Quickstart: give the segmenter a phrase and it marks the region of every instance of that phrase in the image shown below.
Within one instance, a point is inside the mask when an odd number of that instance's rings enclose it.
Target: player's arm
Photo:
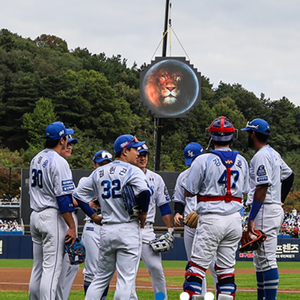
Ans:
[[[175,202],[174,207],[175,211],[174,220],[176,226],[180,226],[181,224],[181,220],[182,220],[185,218],[183,217],[185,206],[183,203],[179,202]]]
[[[165,203],[159,207],[163,220],[167,227],[170,234],[174,234],[173,221],[171,209],[169,203]]]
[[[281,192],[281,202],[284,204],[286,198],[293,184],[294,178],[294,173],[292,172],[287,178],[282,181]]]
[[[140,203],[141,212],[138,216],[138,220],[139,218],[141,228],[144,228],[147,216],[148,209],[150,201],[150,197],[151,193],[150,194],[150,189],[148,189],[143,191],[142,191],[138,196]]]
[[[73,199],[71,194],[67,194],[69,195],[64,195],[56,197],[59,209],[62,216],[67,224],[69,228],[66,235],[65,241],[67,242],[71,242],[71,246],[73,245],[76,239],[76,228],[72,213],[74,209]]]
[[[255,224],[254,220],[256,217],[261,207],[262,206],[266,196],[268,187],[268,184],[257,185],[256,187],[253,198],[253,202],[251,208],[250,215],[249,213],[248,231],[253,232],[251,233],[255,234],[254,229],[255,231]]]

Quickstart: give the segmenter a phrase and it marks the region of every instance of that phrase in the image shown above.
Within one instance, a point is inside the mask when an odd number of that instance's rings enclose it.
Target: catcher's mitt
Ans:
[[[266,239],[267,237],[263,232],[259,230],[255,230],[255,234],[257,235],[252,235],[254,234],[250,233],[250,239],[247,231],[243,231],[243,234],[241,240],[241,246],[238,250],[241,252],[245,252],[249,251],[251,252],[260,248],[262,244]]]
[[[133,217],[137,217],[140,214],[141,210],[138,199],[134,194],[132,187],[129,185],[125,185],[122,190],[122,196],[124,203],[125,208],[129,215]]]
[[[199,216],[195,211],[191,211],[186,217],[183,221],[183,224],[191,228],[197,228],[197,224],[198,222]]]
[[[149,242],[149,244],[154,252],[166,252],[172,250],[174,246],[174,235],[168,232],[153,240]]]
[[[75,265],[83,263],[85,260],[86,253],[84,244],[77,238],[75,241],[75,242],[71,248],[70,246],[71,242],[65,244],[65,251],[68,255],[69,256],[70,264]]]

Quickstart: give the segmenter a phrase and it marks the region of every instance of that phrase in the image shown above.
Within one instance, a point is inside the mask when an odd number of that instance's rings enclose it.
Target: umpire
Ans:
[[[262,231],[268,236],[266,240],[260,249],[254,251],[254,256],[253,261],[256,272],[257,284],[257,300],[275,300],[277,296],[277,291],[279,280],[278,268],[276,258],[277,238],[281,225],[283,221],[284,213],[281,205],[284,201],[292,185],[294,176],[292,171],[282,159],[279,153],[266,143],[270,134],[270,126],[264,119],[255,119],[245,125],[247,126],[240,131],[247,131],[248,135],[248,146],[256,151],[250,163],[250,191],[248,195],[247,204],[251,206],[248,224],[248,231],[254,233],[255,228]]]

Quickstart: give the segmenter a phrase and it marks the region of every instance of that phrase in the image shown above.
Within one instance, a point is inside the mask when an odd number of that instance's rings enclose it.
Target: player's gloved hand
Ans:
[[[181,224],[181,220],[183,220],[183,216],[181,214],[177,213],[176,213],[174,217],[174,222],[176,226],[180,226]]]
[[[93,220],[93,222],[101,226],[103,225],[102,222],[103,218],[102,216],[98,216],[95,212],[92,216],[89,217]]]

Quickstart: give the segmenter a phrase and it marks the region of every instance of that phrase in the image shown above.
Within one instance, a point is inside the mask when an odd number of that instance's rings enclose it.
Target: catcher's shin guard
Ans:
[[[235,278],[234,274],[225,274],[227,275],[219,276],[218,277],[217,290],[217,294],[218,298],[217,299],[223,299],[218,296],[222,295],[227,295],[232,296],[232,298],[228,298],[229,299],[235,299],[236,286],[235,283]],[[228,299],[227,298],[223,298],[224,299]]]
[[[188,293],[191,299],[192,299],[193,295],[201,295],[202,293],[202,281],[205,275],[206,270],[202,268],[194,263],[190,261],[187,264],[186,268],[185,279],[186,279],[183,286],[183,290]]]

